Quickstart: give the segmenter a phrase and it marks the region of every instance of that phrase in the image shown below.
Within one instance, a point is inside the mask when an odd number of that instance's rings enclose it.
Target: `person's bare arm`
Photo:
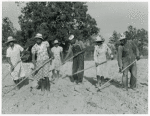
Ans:
[[[53,58],[54,57],[53,53],[49,47],[47,49],[49,57],[49,58]]]
[[[119,46],[118,49],[118,60],[119,72],[121,72],[123,67],[122,62],[122,50],[123,50],[122,46]]]
[[[98,66],[98,61],[96,52],[96,48],[95,46],[94,53],[94,59],[96,67]]]
[[[34,65],[34,70],[36,67],[36,59],[35,61],[36,49],[34,45],[31,50],[32,56],[32,62]]]
[[[6,52],[6,57],[7,61],[10,65],[11,67],[11,71],[13,71],[14,67],[11,61],[10,56],[10,52],[8,48]]]
[[[7,62],[12,66],[13,66],[12,61],[11,63],[10,57],[7,57]]]
[[[10,59],[10,57],[7,57],[7,61],[10,65],[11,67],[11,71],[15,70],[14,69],[14,67]]]
[[[61,60],[63,63],[63,52],[60,52]]]
[[[79,42],[81,47],[82,47],[82,51],[85,52],[86,50],[86,48],[83,42],[81,41]]]
[[[67,54],[64,60],[66,61],[66,60],[70,55],[72,51],[71,46],[70,46]]]
[[[136,59],[139,60],[140,60],[140,57],[138,48],[134,42],[132,42],[133,48],[134,49],[135,47],[136,53]]]
[[[54,56],[54,55],[49,46],[47,49],[49,57],[50,58],[52,58],[53,60]],[[50,62],[50,66],[52,63],[52,59]]]
[[[36,62],[35,57],[35,53],[32,53],[32,62],[34,65],[34,70],[36,67]]]

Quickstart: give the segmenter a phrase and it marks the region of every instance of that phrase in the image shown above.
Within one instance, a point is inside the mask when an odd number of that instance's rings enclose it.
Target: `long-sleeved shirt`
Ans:
[[[109,47],[104,43],[100,46],[95,46],[94,55],[94,60],[96,63],[100,63],[106,61],[107,60],[106,55],[107,51],[109,55],[110,53],[111,55],[111,51]]]
[[[118,66],[122,68],[124,63],[128,63],[129,64],[133,62],[136,58],[136,56],[139,56],[139,51],[137,47],[133,41],[131,40],[126,40],[128,41],[124,44],[126,45],[120,46],[122,45],[119,45],[118,50],[118,57],[117,58],[118,62]]]

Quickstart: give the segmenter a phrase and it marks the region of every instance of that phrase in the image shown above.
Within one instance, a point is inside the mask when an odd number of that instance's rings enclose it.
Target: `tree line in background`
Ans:
[[[128,40],[133,40],[136,45],[138,48],[140,52],[140,55],[145,56],[149,55],[148,54],[148,31],[142,28],[143,29],[137,29],[131,25],[127,27],[127,31],[124,32],[124,33],[126,36]],[[117,51],[119,43],[118,39],[120,38],[121,34],[116,32],[115,30],[112,35],[113,36],[109,38],[109,44],[108,44],[111,49],[112,50],[114,55],[118,52]]]
[[[86,42],[91,39],[91,35],[96,34],[98,34],[100,30],[97,26],[97,24],[94,18],[92,18],[88,13],[87,15],[88,8],[85,2],[28,2],[25,7],[21,9],[21,15],[17,18],[19,18],[19,22],[21,29],[21,30],[14,32],[13,28],[10,28],[11,33],[7,33],[7,29],[4,30],[2,34],[6,36],[3,37],[3,43],[5,43],[7,39],[7,37],[11,35],[15,37],[20,45],[21,45],[26,48],[28,47],[30,48],[34,45],[35,41],[34,42],[34,37],[36,33],[41,33],[43,36],[44,40],[47,40],[50,44],[51,48],[53,45],[53,40],[58,39],[61,45],[64,49],[65,52],[68,48],[68,38],[70,34],[74,34],[76,38],[85,42]],[[10,27],[11,21],[7,18],[10,21],[6,21],[7,25],[3,25],[3,29],[5,26]],[[3,47],[3,54],[5,54],[5,47]]]
[[[94,18],[93,18],[88,14],[87,13],[88,8],[85,2],[28,2],[25,7],[23,7],[21,11],[21,15],[18,17],[21,30],[17,30],[13,27],[13,23],[10,21],[8,17],[3,18],[2,27],[2,53],[5,57],[7,47],[5,43],[7,40],[8,36],[12,36],[16,39],[19,44],[25,48],[29,47],[29,51],[30,51],[32,46],[35,44],[34,37],[36,33],[41,33],[43,36],[44,40],[47,40],[50,44],[51,48],[53,45],[53,40],[58,39],[60,43],[64,50],[65,54],[67,50],[69,45],[68,40],[68,38],[70,34],[74,34],[76,39],[82,40],[85,44],[87,47],[87,51],[85,55],[86,57],[90,59],[93,57],[94,47],[92,36],[93,35],[97,35],[100,31]],[[146,30],[133,28],[132,26],[129,26],[127,31],[124,33],[126,34],[128,39],[136,40],[136,43],[142,55],[147,55],[148,37],[148,33]],[[120,34],[115,31],[114,30],[112,37],[109,38],[109,42],[108,46],[112,49],[114,55],[116,52],[118,44],[118,40],[120,36]],[[31,52],[27,52],[27,55],[25,55],[25,59],[29,59],[26,61],[31,61]]]

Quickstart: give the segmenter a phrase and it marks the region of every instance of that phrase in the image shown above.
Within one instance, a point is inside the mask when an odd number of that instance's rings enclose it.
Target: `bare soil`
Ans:
[[[137,62],[138,71],[137,82],[137,89],[135,90],[130,89],[127,91],[123,91],[121,87],[121,76],[123,75],[118,73],[118,66],[116,60],[108,61],[109,73],[109,77],[105,78],[106,83],[109,79],[113,78],[114,79],[99,91],[95,88],[96,80],[96,73],[95,68],[89,69],[84,72],[84,77],[83,84],[78,86],[71,82],[69,77],[72,71],[72,64],[73,63],[69,62],[64,65],[61,70],[61,75],[62,75],[59,79],[55,80],[55,84],[51,84],[51,88],[50,93],[42,95],[40,90],[32,89],[34,90],[30,91],[30,87],[32,81],[30,80],[28,85],[24,85],[20,90],[13,90],[7,94],[3,94],[12,88],[14,84],[10,76],[4,77],[9,71],[9,65],[3,63],[2,69],[3,73],[2,74],[3,78],[5,78],[3,82],[2,81],[3,86],[2,91],[3,91],[2,104],[2,113],[5,114],[147,114],[148,112],[148,59],[143,59]],[[95,64],[93,61],[85,61],[85,69]],[[29,64],[24,64],[24,67],[27,74],[30,73]]]

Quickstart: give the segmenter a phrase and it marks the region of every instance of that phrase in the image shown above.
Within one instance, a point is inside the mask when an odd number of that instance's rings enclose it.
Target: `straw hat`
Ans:
[[[54,44],[58,44],[59,43],[57,39],[56,41],[55,39]]]
[[[121,36],[119,40],[120,41],[126,38],[127,37],[123,34],[121,34]]]
[[[74,39],[74,35],[70,35],[69,39],[70,41]]]
[[[97,36],[95,41],[98,42],[103,42],[104,40],[99,36]]]
[[[13,41],[17,41],[11,36],[9,36],[6,43],[12,42]]]
[[[34,38],[39,38],[43,40],[44,40],[42,36],[43,35],[39,33],[38,32]]]

